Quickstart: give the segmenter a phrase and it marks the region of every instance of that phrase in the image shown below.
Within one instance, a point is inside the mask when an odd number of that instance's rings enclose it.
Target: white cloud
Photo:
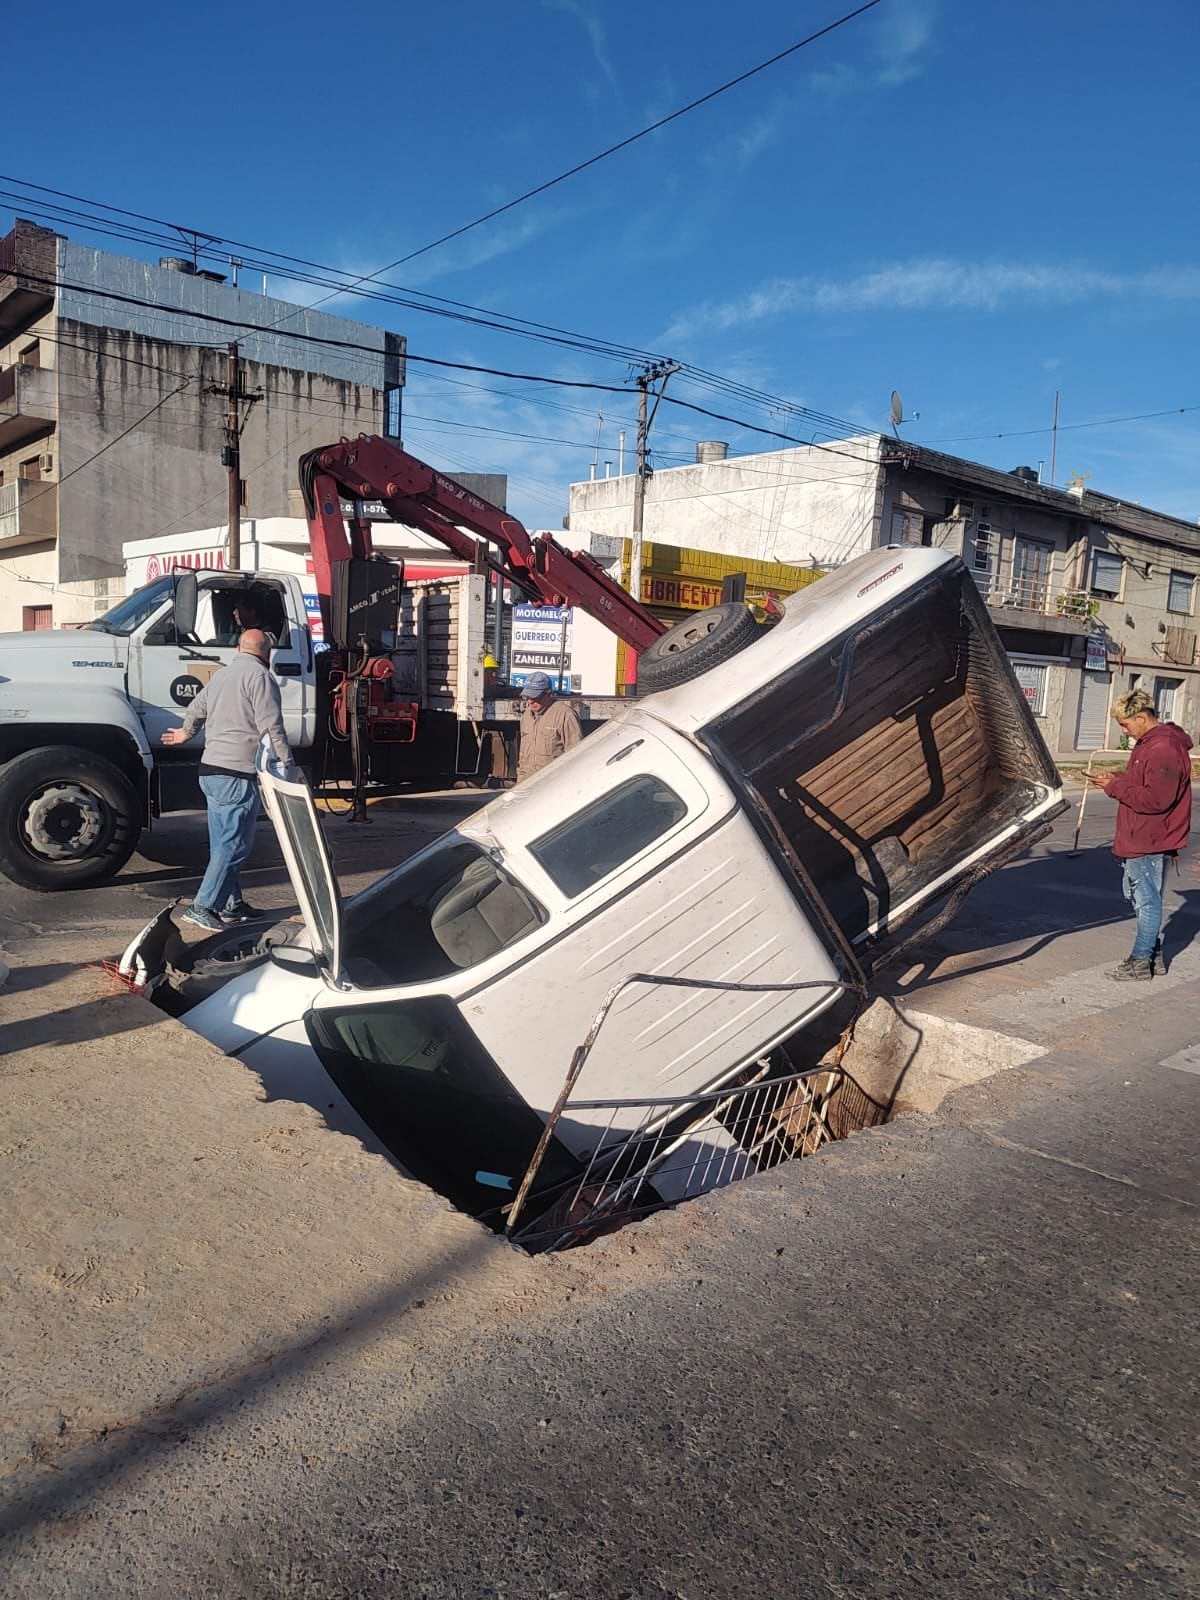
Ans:
[[[810,92],[827,99],[836,99],[852,92],[903,85],[920,76],[924,69],[924,60],[934,36],[934,24],[938,8],[936,0],[895,0],[886,11],[874,13],[866,21],[871,30],[870,40],[862,65],[852,66],[845,61],[837,61],[808,73],[807,82]]]
[[[705,330],[726,330],[807,310],[832,314],[879,310],[958,309],[993,312],[1010,303],[1064,305],[1100,299],[1189,300],[1200,298],[1200,267],[1163,266],[1136,273],[1118,273],[1072,264],[967,263],[942,258],[891,264],[847,279],[775,278],[736,300],[706,303],[678,314],[660,340],[665,343]]]
[[[599,15],[577,0],[543,0],[543,5],[548,9],[565,13],[577,21],[587,36],[596,64],[612,86],[617,87],[617,78],[608,53],[607,42],[607,28]]]
[[[883,11],[877,21],[876,50],[880,65],[876,73],[876,80],[880,85],[898,86],[920,75],[923,69],[922,58],[931,40],[936,7],[931,0],[906,0]]]

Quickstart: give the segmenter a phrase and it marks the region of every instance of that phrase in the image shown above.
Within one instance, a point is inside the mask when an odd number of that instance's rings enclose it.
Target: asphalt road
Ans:
[[[199,884],[207,862],[207,830],[203,811],[163,817],[142,839],[142,847],[113,882],[95,889],[49,894],[23,889],[0,877],[0,949],[56,929],[111,928],[134,932],[171,899],[188,902]],[[326,833],[344,892],[351,893],[407,857],[491,798],[481,791],[465,790],[421,796],[369,807],[369,822],[353,823],[339,814],[326,814]],[[258,824],[256,845],[242,883],[247,897],[256,906],[286,915],[297,910],[272,826],[264,816]]]

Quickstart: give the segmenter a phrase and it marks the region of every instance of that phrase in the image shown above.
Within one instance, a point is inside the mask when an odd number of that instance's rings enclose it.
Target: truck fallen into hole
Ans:
[[[257,1071],[273,1096],[308,1101],[469,1212],[531,1244],[564,1242],[609,1221],[691,1196],[820,1141],[821,1100],[787,1049],[846,993],[865,996],[877,966],[948,913],[975,878],[1023,851],[1063,807],[1058,775],[972,579],[956,557],[908,546],[871,551],[790,599],[779,622],[678,686],[633,702],[565,757],[488,805],[344,904],[309,789],[260,761],[263,798],[275,825],[303,920],[207,940],[184,956],[166,909],[129,948],[124,975],[201,1034]],[[680,679],[697,628],[680,638]]]

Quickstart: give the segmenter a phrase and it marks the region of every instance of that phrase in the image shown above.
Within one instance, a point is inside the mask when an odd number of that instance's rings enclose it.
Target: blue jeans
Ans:
[[[229,909],[242,900],[240,872],[251,851],[259,808],[259,793],[256,778],[252,776],[202,775],[199,781],[206,800],[210,847],[209,864],[194,901],[196,906],[217,913]]]
[[[1152,957],[1159,939],[1163,916],[1162,893],[1165,863],[1165,856],[1161,853],[1125,859],[1123,865],[1123,894],[1135,911],[1136,928],[1131,960],[1148,960]]]

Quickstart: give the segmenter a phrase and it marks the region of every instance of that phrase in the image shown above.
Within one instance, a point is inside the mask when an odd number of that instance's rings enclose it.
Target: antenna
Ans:
[[[912,413],[907,419],[904,415],[904,410],[901,395],[897,390],[892,390],[890,398],[890,422],[894,433],[899,439],[898,426],[903,423],[919,420],[919,413]]]

